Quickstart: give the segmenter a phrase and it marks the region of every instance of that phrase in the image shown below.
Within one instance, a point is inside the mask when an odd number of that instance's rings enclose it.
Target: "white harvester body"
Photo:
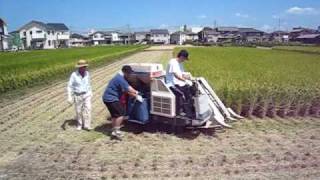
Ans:
[[[230,108],[226,107],[205,79],[201,77],[196,78],[192,78],[192,82],[196,89],[197,93],[193,97],[193,104],[192,106],[196,117],[191,119],[180,114],[176,115],[176,99],[175,95],[165,81],[165,73],[161,64],[153,63],[132,63],[125,65],[129,65],[135,73],[129,80],[129,83],[135,88],[141,91],[146,95],[144,97],[147,102],[148,100],[147,107],[149,115],[149,120],[143,122],[158,121],[171,124],[176,126],[180,126],[206,128],[211,128],[214,123],[224,127],[231,127],[231,125],[227,124],[225,120],[234,120],[244,118],[237,114]],[[139,122],[139,119],[130,117],[130,114],[128,121]],[[140,90],[142,86],[147,88]]]

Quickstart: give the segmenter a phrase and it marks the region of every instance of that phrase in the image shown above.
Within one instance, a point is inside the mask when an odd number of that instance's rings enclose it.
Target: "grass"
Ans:
[[[280,50],[294,51],[301,52],[312,53],[316,53],[320,54],[320,46],[277,46],[273,47],[273,49]]]
[[[0,69],[1,73],[0,82],[0,93],[4,93],[13,90],[25,87],[29,87],[48,82],[58,78],[65,77],[73,69],[76,62],[80,59],[84,59],[88,60],[91,67],[95,67],[103,64],[112,62],[113,60],[145,48],[145,46],[102,46],[100,47],[90,47],[82,48],[62,49],[50,50],[32,51],[13,53],[0,53]]]
[[[318,113],[319,109],[320,87],[320,83],[319,79],[320,73],[320,56],[316,54],[311,54],[285,51],[271,50],[265,50],[249,48],[212,48],[186,48],[190,53],[190,61],[185,64],[186,69],[190,71],[195,76],[202,76],[206,78],[227,105],[232,107],[237,111],[249,116],[255,113],[262,115],[271,114],[270,116],[276,114],[281,115],[290,114],[290,108],[294,109],[294,113],[300,113],[305,114],[311,111],[318,111],[312,113]]]

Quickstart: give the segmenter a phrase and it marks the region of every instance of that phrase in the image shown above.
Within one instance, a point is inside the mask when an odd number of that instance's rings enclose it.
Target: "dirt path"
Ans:
[[[94,95],[93,102],[93,126],[96,130],[89,132],[75,130],[74,109],[67,104],[65,91],[66,81],[45,88],[27,96],[7,103],[7,107],[0,107],[0,180],[5,179],[130,179],[138,178],[147,179],[161,178],[170,179],[244,179],[268,178],[292,179],[317,179],[320,175],[320,123],[319,119],[280,119],[252,120],[237,122],[232,129],[221,132],[215,132],[195,133],[189,132],[179,135],[168,134],[166,126],[145,128],[144,132],[140,126],[129,124],[125,125],[126,137],[122,142],[111,141],[108,135],[110,124],[105,120],[108,114],[101,100],[101,96],[107,83],[122,64],[130,62],[161,62],[171,57],[173,47],[152,47],[152,48],[91,72]]]

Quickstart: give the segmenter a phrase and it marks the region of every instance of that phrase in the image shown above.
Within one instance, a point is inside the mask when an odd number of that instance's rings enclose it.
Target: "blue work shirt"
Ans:
[[[121,96],[124,92],[128,92],[129,86],[128,82],[125,79],[121,71],[119,74],[118,72],[116,76],[112,78],[104,92],[103,97],[103,101],[106,102],[112,102],[119,101]]]

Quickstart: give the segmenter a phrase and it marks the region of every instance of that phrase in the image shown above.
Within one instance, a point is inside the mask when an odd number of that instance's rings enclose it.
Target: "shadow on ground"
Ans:
[[[60,127],[64,130],[66,130],[66,126],[70,126],[74,127],[72,126],[76,127],[77,125],[77,120],[73,119],[67,119],[69,120],[65,120],[64,122]]]
[[[213,137],[217,137],[217,130],[215,129],[189,129],[180,127],[178,128],[173,128],[172,126],[164,124],[158,123],[149,123],[145,125],[142,125],[126,121],[121,129],[121,130],[125,132],[134,134],[136,135],[141,134],[146,132],[147,133],[155,134],[156,133],[167,134],[171,135],[184,139],[192,140],[197,138],[200,134],[207,136]],[[105,134],[106,136],[110,136],[112,127],[111,123],[107,123],[96,127],[94,130],[101,133]]]

